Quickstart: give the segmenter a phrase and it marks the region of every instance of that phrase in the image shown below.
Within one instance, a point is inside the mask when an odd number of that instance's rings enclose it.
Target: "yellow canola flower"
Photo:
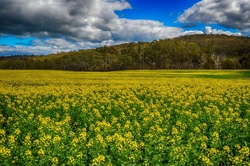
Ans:
[[[0,115],[0,123],[3,123],[4,122],[6,118],[1,114]],[[9,107],[9,106],[8,105],[8,107]],[[10,107],[11,107],[11,106],[10,105]],[[2,129],[1,128],[1,130],[2,130]]]
[[[171,133],[174,135],[177,135],[178,133],[178,129],[175,127],[174,128],[173,126],[172,131]]]
[[[0,129],[0,135],[4,136],[6,133],[4,129]]]
[[[29,134],[25,136],[24,143],[26,145],[31,145],[31,139],[30,141],[31,137],[31,133],[27,133]]]
[[[91,138],[86,145],[89,149],[91,146],[92,146],[94,142],[93,138]]]
[[[57,135],[53,138],[53,143],[57,143],[61,141],[61,137]]]
[[[124,137],[132,140],[134,137],[132,133],[133,132],[128,132],[126,133],[125,133]]]
[[[237,150],[241,149],[241,146],[238,144],[236,144],[235,147]]]
[[[204,149],[208,148],[207,147],[207,144],[204,142],[201,143],[201,148]]]
[[[212,149],[209,149],[209,154],[208,155],[209,157],[214,155],[218,155],[216,154],[220,151],[214,148],[210,148]]]
[[[194,129],[194,130],[196,133],[200,133],[200,128],[196,126]]]
[[[41,149],[38,151],[38,155],[43,156],[45,153],[43,149]]]
[[[230,149],[229,146],[223,146],[223,150],[227,152],[228,153],[230,153]]]
[[[215,139],[219,139],[219,133],[218,132],[214,132],[212,135],[213,138]]]
[[[70,156],[69,159],[68,164],[74,164],[75,162],[75,160],[73,156]]]
[[[10,144],[14,144],[15,142],[15,137],[12,135],[11,134],[8,138],[8,140]]]
[[[90,165],[96,166],[94,165],[99,165],[105,161],[105,156],[101,155],[97,155],[99,156],[97,157],[92,160],[92,164]]]
[[[79,139],[78,138],[74,138],[71,143],[72,143],[73,146],[76,147],[79,141]]]
[[[36,145],[39,145],[40,143],[41,142],[37,139],[32,142]]]
[[[12,156],[11,155],[11,150],[3,146],[0,146],[0,155],[4,157]]]
[[[87,138],[87,134],[86,129],[80,133],[80,138],[84,140],[85,142]]]
[[[239,165],[242,164],[242,160],[243,161],[241,157],[239,156],[235,156],[231,158],[230,157],[231,162],[235,165]]]
[[[26,156],[31,156],[32,154],[31,150],[26,150],[25,153]]]
[[[99,143],[103,144],[104,142],[104,140],[101,134],[99,134],[96,136],[96,140],[100,142]]]
[[[59,161],[57,157],[53,157],[51,160],[51,161],[53,165],[57,165]]]
[[[15,128],[14,134],[19,135],[21,132],[19,128],[17,128],[16,130]]]
[[[109,135],[105,137],[106,141],[110,143],[111,141],[112,143],[113,137]]]
[[[203,161],[205,165],[213,165],[213,164],[210,159],[210,158],[204,155],[201,155],[199,158]]]
[[[250,152],[249,147],[245,146],[243,146],[239,151],[239,153],[243,156],[244,156],[248,157],[250,153],[248,152]]]

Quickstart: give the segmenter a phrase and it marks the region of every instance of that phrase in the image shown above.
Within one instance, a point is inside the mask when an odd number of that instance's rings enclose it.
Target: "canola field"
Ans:
[[[13,70],[15,71],[0,70],[0,165],[23,165],[27,166],[42,165],[157,165],[250,165],[250,86],[249,71],[169,71],[165,70],[153,71],[144,71],[88,72],[45,71]]]

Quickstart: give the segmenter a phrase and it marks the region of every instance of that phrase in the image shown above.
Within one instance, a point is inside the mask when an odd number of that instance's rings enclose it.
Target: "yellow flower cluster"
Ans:
[[[93,73],[56,71],[6,71],[0,70],[0,160],[3,165],[128,165],[250,165],[250,141],[250,88],[249,79],[234,79],[200,78],[213,76],[213,72],[223,74],[237,73],[230,71],[188,71],[160,71],[126,71],[101,73],[97,72]]]
[[[94,158],[92,162],[92,165],[94,165],[92,166],[99,165],[105,161],[105,156],[101,155],[98,155],[98,157]]]

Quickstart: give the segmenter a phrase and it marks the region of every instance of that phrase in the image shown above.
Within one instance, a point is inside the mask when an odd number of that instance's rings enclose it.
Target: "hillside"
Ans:
[[[250,69],[250,38],[246,37],[219,35],[189,35],[171,39],[167,39],[149,42],[128,43],[119,45],[102,47],[94,49],[74,51],[66,53],[61,53],[42,56],[22,56],[0,57],[0,69],[47,69],[62,70],[85,71],[108,71],[119,70],[142,69]]]

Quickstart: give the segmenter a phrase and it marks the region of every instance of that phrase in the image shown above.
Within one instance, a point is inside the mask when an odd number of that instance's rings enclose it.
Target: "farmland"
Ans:
[[[221,70],[175,70],[133,71],[99,72],[72,72],[66,71],[0,70],[0,164],[7,165],[250,165],[250,87],[249,70],[237,70],[231,71]]]

